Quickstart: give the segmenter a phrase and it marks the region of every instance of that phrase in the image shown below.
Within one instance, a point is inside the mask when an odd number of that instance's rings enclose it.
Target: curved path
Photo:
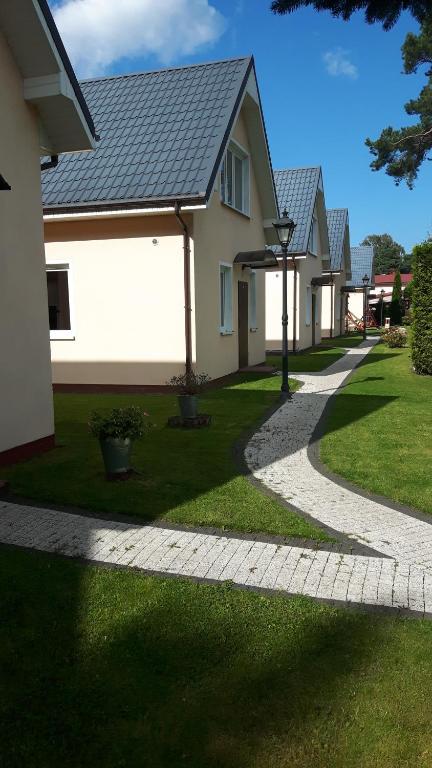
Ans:
[[[432,559],[428,551],[432,538],[432,526],[425,520],[419,520],[402,511],[340,486],[320,473],[310,461],[308,450],[314,431],[328,400],[370,348],[373,342],[367,342],[318,375],[300,376],[305,385],[290,402],[282,405],[248,443],[245,456],[255,476],[287,501],[326,525],[376,550],[381,555],[355,555],[306,546],[292,546],[272,539],[218,532],[209,533],[158,525],[144,526],[55,510],[0,501],[0,542],[116,567],[133,568],[149,573],[188,577],[209,582],[231,581],[239,587],[281,592],[292,595],[304,595],[338,604],[352,604],[411,611],[424,615],[432,615]]]
[[[432,573],[432,526],[427,517],[403,507],[362,492],[334,477],[327,476],[317,457],[317,426],[330,397],[341,387],[356,365],[362,361],[377,340],[369,339],[356,348],[349,350],[347,354],[320,374],[295,375],[304,385],[293,398],[277,410],[248,443],[245,454],[248,467],[256,478],[295,508],[335,531],[339,532],[381,554]]]

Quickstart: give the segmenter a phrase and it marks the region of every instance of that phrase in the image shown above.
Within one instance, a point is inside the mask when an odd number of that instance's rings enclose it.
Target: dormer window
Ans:
[[[314,213],[312,220],[309,238],[308,246],[308,250],[312,255],[317,255],[318,251],[318,219]]]
[[[237,143],[231,142],[226,153],[222,166],[221,173],[221,198],[222,202],[242,213],[249,215],[249,157],[245,151],[239,147]]]

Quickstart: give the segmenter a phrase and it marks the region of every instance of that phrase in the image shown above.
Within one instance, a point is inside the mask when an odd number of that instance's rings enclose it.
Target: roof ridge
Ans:
[[[312,166],[303,166],[288,168],[286,168],[274,170],[274,173],[283,173],[295,171],[306,170],[322,170],[322,167],[319,165],[316,165]]]
[[[118,80],[147,75],[178,71],[221,64],[239,62],[249,62],[253,59],[253,55],[249,55],[247,56],[230,58],[184,65],[163,67],[158,69],[138,71],[130,73],[126,73],[115,75],[110,75],[98,77],[93,77],[79,80],[80,84],[84,84],[112,80]]]

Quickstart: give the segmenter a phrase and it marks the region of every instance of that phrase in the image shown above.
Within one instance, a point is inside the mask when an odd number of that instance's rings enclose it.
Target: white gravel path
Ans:
[[[369,339],[358,347],[352,349],[343,357],[320,374],[296,374],[296,378],[303,382],[303,386],[292,399],[281,406],[252,438],[246,447],[245,456],[248,466],[255,477],[270,489],[276,492],[287,502],[325,525],[374,550],[407,565],[411,565],[432,572],[432,525],[427,521],[409,514],[343,487],[321,473],[311,462],[308,451],[312,436],[329,398],[342,386],[349,375],[375,344],[377,340]],[[364,367],[365,377],[369,374]]]
[[[341,386],[348,375],[369,350],[374,342],[368,341],[359,348],[354,349],[321,374],[298,376],[305,384],[291,401],[281,406],[248,443],[245,456],[254,476],[290,503],[322,523],[375,550],[379,555],[356,555],[257,540],[228,534],[220,535],[154,526],[143,526],[0,501],[0,542],[114,566],[135,568],[146,572],[189,577],[215,582],[230,580],[240,587],[263,589],[333,601],[339,603],[402,609],[432,616],[432,528],[430,524],[340,486],[320,473],[310,462],[307,448],[328,399]]]

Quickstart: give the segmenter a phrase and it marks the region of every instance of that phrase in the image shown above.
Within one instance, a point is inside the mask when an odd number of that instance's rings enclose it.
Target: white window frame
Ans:
[[[250,216],[250,154],[236,141],[232,139],[230,142],[222,164],[220,175],[220,196],[223,203],[231,208],[244,215]],[[242,162],[242,185],[243,191],[241,208],[237,207],[235,203],[236,197],[236,181],[235,166],[234,159],[236,158]],[[227,176],[228,152],[231,153],[232,171],[232,198],[231,202],[228,200],[226,180]]]
[[[314,212],[312,219],[310,231],[309,236],[308,249],[311,254],[316,256],[318,253],[318,218]]]
[[[69,305],[70,330],[65,329],[61,330],[50,330],[50,340],[75,340],[75,319],[74,312],[73,289],[72,271],[69,263],[49,261],[46,265],[46,272],[67,272],[68,287]]]
[[[306,311],[305,316],[305,325],[310,326],[312,322],[312,288],[309,284],[306,288],[306,303],[305,307]]]
[[[251,270],[250,274],[249,283],[249,313],[250,331],[255,333],[258,329],[257,318],[257,275],[255,270]]]
[[[226,262],[219,262],[219,328],[221,335],[231,335],[233,332],[233,265]],[[224,302],[225,302],[223,316],[222,318],[222,283],[221,278],[223,273],[224,275],[224,285],[229,288],[228,297],[225,293]]]

